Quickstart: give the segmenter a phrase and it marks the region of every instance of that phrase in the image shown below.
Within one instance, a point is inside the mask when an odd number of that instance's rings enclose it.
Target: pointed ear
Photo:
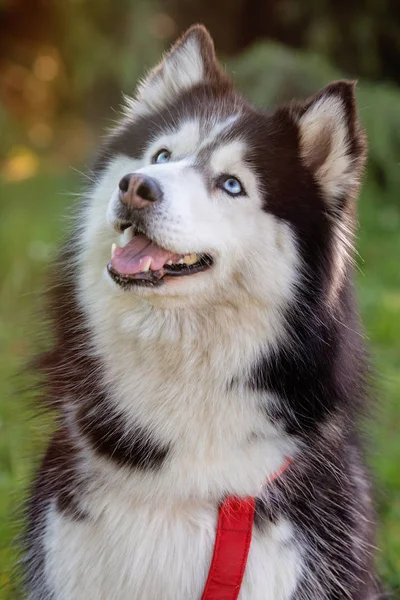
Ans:
[[[161,108],[173,100],[183,91],[198,84],[209,82],[228,81],[216,58],[213,41],[205,27],[201,25],[194,25],[186,31],[165,56],[159,65],[154,68],[140,84],[136,93],[135,110],[142,112],[149,112]]]
[[[312,170],[323,191],[328,204],[333,208],[340,206],[347,198],[355,196],[358,190],[365,160],[366,148],[365,138],[357,114],[355,95],[355,82],[343,81],[333,82],[303,104],[292,106],[292,114],[298,126],[299,134],[300,153],[303,161],[308,168]]]

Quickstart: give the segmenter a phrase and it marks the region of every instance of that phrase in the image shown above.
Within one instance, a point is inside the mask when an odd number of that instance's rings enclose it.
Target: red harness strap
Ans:
[[[202,600],[237,600],[241,587],[251,542],[255,508],[255,497],[240,498],[232,496],[227,496],[220,508],[213,556],[205,588],[203,593]],[[267,480],[267,484],[278,478],[287,468],[292,460],[287,459],[282,467]]]

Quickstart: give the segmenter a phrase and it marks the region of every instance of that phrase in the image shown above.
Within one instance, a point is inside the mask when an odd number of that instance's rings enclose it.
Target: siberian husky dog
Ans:
[[[57,267],[50,308],[55,339],[54,347],[39,360],[46,382],[48,403],[57,409],[58,425],[33,486],[29,507],[25,560],[26,597],[32,600],[201,600],[214,548],[218,508],[226,495],[256,497],[256,511],[250,550],[239,598],[243,600],[371,600],[378,597],[373,564],[374,527],[370,488],[360,448],[357,420],[365,402],[365,360],[352,284],[352,246],[356,217],[355,204],[367,148],[356,112],[354,84],[337,80],[305,102],[295,102],[268,113],[251,106],[236,90],[216,59],[211,38],[202,26],[193,26],[140,85],[98,154],[93,184],[84,195],[75,231]],[[265,483],[290,458],[290,464],[277,480]]]

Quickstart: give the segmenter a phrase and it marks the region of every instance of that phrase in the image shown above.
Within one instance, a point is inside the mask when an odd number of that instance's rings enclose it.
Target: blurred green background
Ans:
[[[163,49],[190,24],[201,21],[210,29],[220,56],[247,96],[261,106],[270,107],[293,97],[304,97],[335,78],[345,76],[359,79],[357,94],[360,114],[368,135],[370,147],[367,172],[359,204],[360,224],[357,248],[357,284],[368,344],[376,374],[377,405],[366,422],[368,459],[375,483],[375,494],[380,523],[378,560],[379,570],[393,598],[400,598],[400,400],[400,7],[398,0],[220,0],[149,0],[95,0],[0,0],[0,338],[0,600],[19,597],[12,567],[16,563],[17,546],[13,541],[22,526],[18,516],[31,470],[52,429],[47,416],[34,416],[31,376],[23,371],[28,359],[35,354],[43,321],[40,316],[46,271],[67,228],[75,200],[86,179],[87,167],[103,130],[114,123],[123,93],[132,93],[135,81],[158,60]]]

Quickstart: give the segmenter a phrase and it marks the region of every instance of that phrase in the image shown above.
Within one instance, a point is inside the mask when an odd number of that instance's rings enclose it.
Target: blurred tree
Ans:
[[[297,48],[307,48],[322,54],[346,72],[355,76],[362,76],[378,79],[391,79],[400,84],[400,71],[398,67],[400,55],[400,0],[222,0],[218,3],[213,0],[204,0],[197,2],[190,0],[165,0],[165,5],[178,25],[179,30],[183,30],[193,22],[202,21],[210,30],[220,51],[228,54],[239,52],[260,38],[269,38]]]
[[[396,0],[221,0],[121,0],[113,3],[109,0],[0,0],[0,153],[7,156],[13,144],[29,146],[37,153],[51,155],[53,161],[80,162],[94,140],[92,136],[104,127],[103,116],[110,113],[110,107],[117,109],[121,102],[121,90],[131,94],[135,82],[145,70],[157,62],[164,47],[193,22],[205,22],[215,39],[218,51],[227,56],[238,53],[255,42],[265,38],[282,42],[297,49],[307,48],[323,56],[347,74],[375,79],[391,79],[400,83],[398,64],[400,53],[400,1]]]
[[[83,161],[100,130],[104,128],[104,115],[110,115],[110,108],[118,109],[121,102],[121,89],[126,93],[132,93],[135,83],[145,69],[158,61],[167,37],[173,34],[176,25],[169,16],[159,11],[153,0],[122,0],[112,3],[107,0],[68,0],[61,2],[50,0],[0,0],[0,130],[0,155],[8,159],[16,154],[26,156],[26,146],[33,147],[35,152],[46,154],[54,164]]]

